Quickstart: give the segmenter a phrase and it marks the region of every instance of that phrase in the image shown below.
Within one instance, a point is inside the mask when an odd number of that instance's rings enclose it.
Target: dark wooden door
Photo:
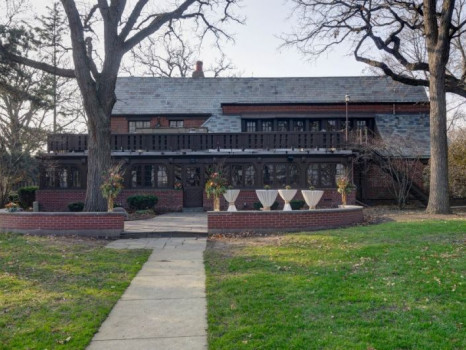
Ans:
[[[185,166],[183,169],[183,177],[184,199],[184,207],[203,207],[203,187],[204,183],[202,167],[198,166]]]

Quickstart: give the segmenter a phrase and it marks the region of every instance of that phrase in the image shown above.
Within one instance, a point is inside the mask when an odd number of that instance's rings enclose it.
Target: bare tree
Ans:
[[[228,37],[221,26],[232,20],[236,20],[231,12],[237,0],[184,0],[173,5],[168,3],[160,4],[145,0],[136,0],[133,6],[127,6],[126,0],[95,0],[88,11],[78,8],[75,0],[60,0],[67,16],[70,32],[74,65],[74,69],[57,67],[10,52],[4,42],[0,44],[0,59],[8,61],[19,62],[55,75],[72,78],[76,78],[82,95],[84,108],[88,118],[89,139],[87,188],[85,206],[85,211],[106,211],[106,202],[101,193],[102,176],[108,169],[111,164],[110,123],[110,115],[116,101],[115,87],[123,56],[148,37],[156,33],[176,31],[176,25],[181,22],[192,22],[199,36],[203,37],[210,33],[217,39]],[[100,55],[95,54],[98,48],[93,46],[93,39],[99,39],[103,47]],[[100,25],[103,36],[99,35],[98,25]]]
[[[132,76],[139,75],[157,77],[188,77],[200,55],[199,50],[200,43],[195,43],[185,40],[182,35],[170,35],[170,33],[160,38],[148,38],[145,42],[141,43],[130,52],[130,64],[125,64],[122,70]],[[211,66],[203,70],[214,77],[218,77],[226,74],[231,75],[235,68],[230,60],[227,59],[223,52],[219,49],[220,55]]]
[[[409,140],[398,137],[391,137],[387,141],[380,138],[370,138],[365,142],[360,142],[360,136],[352,133],[350,137],[355,149],[359,150],[356,161],[364,161],[377,167],[387,175],[387,181],[391,192],[395,199],[399,209],[403,209],[406,205],[411,195],[414,186],[420,187],[423,180],[422,177],[424,166],[421,162],[421,151]],[[369,171],[368,167],[365,171]]]
[[[424,86],[429,88],[431,111],[431,179],[429,203],[426,211],[433,213],[449,213],[447,155],[446,112],[446,91],[466,97],[466,63],[464,57],[462,41],[464,37],[466,23],[463,5],[465,1],[445,0],[357,0],[294,0],[299,18],[299,30],[286,38],[286,44],[295,45],[305,54],[318,55],[345,42],[351,43],[355,59],[379,70],[396,81],[411,85]],[[451,61],[450,53],[455,46],[460,47],[458,51],[463,59],[458,61]]]

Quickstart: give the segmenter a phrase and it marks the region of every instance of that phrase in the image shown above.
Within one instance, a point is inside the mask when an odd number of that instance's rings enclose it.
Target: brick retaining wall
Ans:
[[[68,211],[68,204],[74,202],[84,202],[85,196],[85,190],[58,189],[56,190],[38,190],[36,193],[36,199],[39,203],[41,211],[51,212],[54,211]],[[183,207],[183,193],[184,192],[170,189],[165,190],[123,190],[117,198],[116,203],[123,205],[126,209],[127,205],[126,198],[136,194],[155,194],[158,198],[158,202],[155,208],[159,212],[168,212],[181,211]]]
[[[208,212],[208,234],[221,233],[254,232],[287,232],[313,230],[346,226],[352,225],[363,222],[363,208],[358,206],[352,206],[349,208],[344,208],[289,211],[249,211],[227,212]]]
[[[241,190],[236,201],[236,206],[238,210],[254,210],[254,202],[260,202],[254,190]],[[342,204],[341,200],[341,196],[337,191],[337,189],[325,189],[322,197],[316,208],[335,208]],[[204,210],[213,210],[213,202],[212,198],[208,199],[204,191],[203,204]],[[355,204],[356,192],[354,191],[348,195],[347,204],[351,205]],[[228,204],[222,195],[221,197],[221,209],[225,211],[228,207]],[[279,203],[279,209],[283,209],[284,202],[278,193],[276,201]],[[303,198],[300,190],[299,189],[293,200],[303,200]],[[304,206],[307,210],[307,205]]]
[[[52,213],[20,212],[11,213],[5,212],[0,212],[0,232],[15,232],[20,233],[43,234],[78,235],[83,236],[106,237],[118,237],[124,229],[124,222],[125,216],[120,213],[84,213],[56,212]]]

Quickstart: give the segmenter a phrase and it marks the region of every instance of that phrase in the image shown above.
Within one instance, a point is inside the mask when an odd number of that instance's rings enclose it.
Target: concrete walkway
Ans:
[[[125,222],[125,232],[136,233],[168,234],[184,233],[197,234],[207,234],[207,214],[204,212],[178,212],[160,215],[159,215],[151,219],[144,220],[128,221]]]
[[[207,349],[207,326],[206,311],[205,278],[203,255],[206,245],[206,238],[145,238],[132,240],[118,240],[109,244],[108,248],[121,249],[136,249],[140,248],[153,249],[153,252],[102,325],[89,346],[88,350],[144,350],[149,349],[154,350],[194,350]]]

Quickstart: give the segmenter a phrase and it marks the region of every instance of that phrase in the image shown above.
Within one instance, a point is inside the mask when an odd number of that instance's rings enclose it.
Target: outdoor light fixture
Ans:
[[[346,94],[345,96],[346,114],[345,134],[345,138],[346,144],[348,141],[348,126],[349,122],[348,115],[348,104],[350,101],[350,95]]]

